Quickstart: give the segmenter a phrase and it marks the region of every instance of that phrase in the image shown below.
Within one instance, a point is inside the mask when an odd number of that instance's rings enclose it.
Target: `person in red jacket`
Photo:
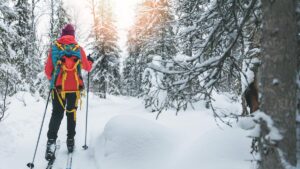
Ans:
[[[48,139],[46,153],[45,157],[48,161],[54,158],[54,148],[56,143],[57,135],[59,128],[65,112],[66,110],[67,122],[67,147],[69,152],[73,152],[74,144],[74,137],[76,133],[75,129],[76,125],[76,111],[78,106],[78,102],[80,97],[80,91],[84,88],[83,81],[81,76],[81,72],[78,72],[78,64],[83,69],[89,72],[91,71],[93,60],[90,56],[87,57],[83,48],[79,46],[75,38],[75,32],[74,28],[71,24],[67,24],[62,30],[61,37],[56,40],[54,44],[55,48],[52,47],[49,51],[48,57],[45,64],[45,73],[48,79],[53,82],[52,93],[52,115],[49,124],[49,128],[47,134]],[[59,60],[55,60],[58,56],[57,52],[53,51],[56,49],[65,52],[65,48],[71,46],[73,51],[77,51],[80,56],[76,56],[72,54],[60,56]],[[59,72],[57,74],[56,69],[59,68]],[[56,63],[52,62],[56,61]]]

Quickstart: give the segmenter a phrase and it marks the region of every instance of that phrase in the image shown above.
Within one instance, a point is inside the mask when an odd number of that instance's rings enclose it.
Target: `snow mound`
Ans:
[[[155,122],[134,116],[124,115],[113,117],[106,125],[103,133],[96,142],[95,149],[95,157],[98,168],[121,169],[159,169],[159,168],[163,169],[164,164],[168,163],[168,157],[174,149],[174,137],[169,129]]]
[[[238,122],[238,126],[242,129],[247,130],[255,129],[254,128],[256,124],[253,119],[253,117],[240,117]]]

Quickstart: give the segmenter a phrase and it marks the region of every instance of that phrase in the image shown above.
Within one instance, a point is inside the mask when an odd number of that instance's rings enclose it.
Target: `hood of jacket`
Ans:
[[[70,35],[66,35],[61,37],[57,40],[58,43],[67,45],[70,44],[77,44],[77,41],[76,41],[74,36]]]

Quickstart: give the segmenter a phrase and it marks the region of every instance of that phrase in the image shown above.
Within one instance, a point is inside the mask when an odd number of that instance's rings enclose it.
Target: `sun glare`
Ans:
[[[115,16],[116,20],[116,24],[119,37],[119,46],[124,49],[126,46],[127,34],[130,27],[130,26],[134,24],[135,14],[137,7],[137,5],[143,1],[144,0],[110,0]]]
[[[113,9],[116,16],[117,26],[118,24],[119,29],[128,29],[129,26],[133,24],[134,20],[135,12],[136,7],[139,2],[142,2],[142,0],[110,0],[112,4]]]
[[[145,0],[106,0],[104,1],[108,1],[113,9],[114,17],[116,22],[117,30],[119,38],[119,44],[121,48],[124,48],[126,43],[126,39],[127,33],[130,28],[130,26],[134,24],[135,14],[137,7],[138,4],[144,1]],[[90,26],[92,21],[91,17],[92,18],[88,3],[88,0],[64,0],[66,7],[73,10],[76,15],[73,17],[78,21],[79,25],[79,26],[83,32],[89,32],[90,30]],[[99,0],[94,0],[97,1]],[[80,38],[79,41],[81,40]]]

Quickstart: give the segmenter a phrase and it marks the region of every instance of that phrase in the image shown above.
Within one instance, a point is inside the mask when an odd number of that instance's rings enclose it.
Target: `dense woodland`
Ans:
[[[89,0],[91,14],[93,21],[88,38],[88,48],[92,51],[91,55],[95,61],[91,76],[92,91],[101,98],[106,98],[107,94],[138,97],[144,100],[145,107],[158,115],[168,109],[176,109],[179,114],[194,103],[205,100],[207,109],[213,109],[217,123],[225,123],[230,125],[230,119],[238,119],[242,116],[250,116],[256,119],[257,124],[262,130],[257,136],[253,136],[252,153],[257,155],[256,161],[262,169],[281,169],[296,166],[297,160],[297,135],[299,140],[300,122],[295,120],[300,108],[300,96],[299,87],[300,83],[299,30],[299,1],[293,0],[279,1],[261,0],[142,0],[136,9],[135,21],[128,32],[127,41],[127,49],[128,56],[121,63],[121,50],[118,44],[118,34],[112,8],[108,0]],[[60,35],[60,30],[64,24],[75,21],[64,8],[63,0],[0,0],[0,89],[0,120],[4,116],[9,104],[6,99],[19,91],[27,91],[35,95],[45,96],[48,90],[48,82],[43,73],[43,61],[40,56],[47,54],[49,43]],[[212,103],[213,94],[217,92],[227,92],[235,95],[231,100],[241,102],[244,111],[239,114],[224,114],[215,109]],[[45,14],[37,10],[41,3],[46,3],[48,8],[46,13],[49,17],[49,34],[46,40],[38,35],[36,30],[40,16]],[[271,132],[279,132],[282,137],[272,137]],[[298,134],[295,134],[298,126]]]

